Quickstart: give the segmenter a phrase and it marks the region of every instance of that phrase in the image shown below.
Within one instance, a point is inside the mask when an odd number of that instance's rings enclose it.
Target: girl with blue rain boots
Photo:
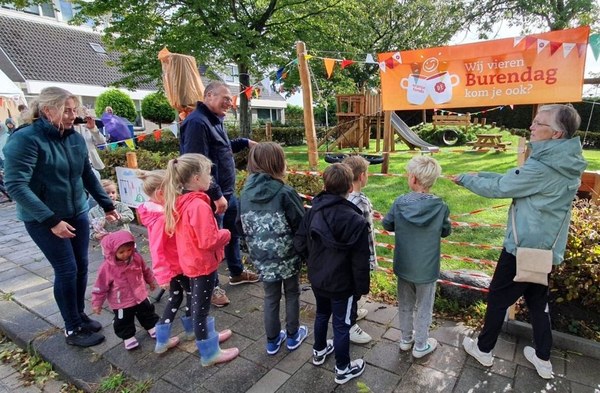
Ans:
[[[214,318],[209,316],[212,295],[215,284],[218,264],[224,258],[224,246],[230,241],[231,233],[225,229],[219,229],[212,210],[209,196],[205,193],[211,185],[211,160],[200,154],[185,154],[169,161],[163,185],[165,217],[165,232],[176,239],[179,262],[185,276],[189,277],[192,295],[191,305],[192,325],[202,365],[207,366],[232,360],[239,355],[239,348],[221,349],[218,343],[230,337],[232,333],[228,330],[220,333],[215,330]],[[186,325],[190,319],[182,319]]]
[[[137,175],[143,182],[142,188],[145,194],[149,196],[149,201],[143,203],[138,207],[137,212],[141,222],[148,230],[148,238],[153,271],[157,281],[161,288],[169,290],[168,302],[162,316],[156,326],[157,338],[155,349],[155,353],[164,353],[172,346],[176,346],[180,338],[174,337],[170,339],[171,327],[177,312],[182,303],[185,295],[186,302],[185,315],[181,317],[184,328],[183,339],[192,341],[195,337],[193,329],[191,314],[191,291],[189,278],[184,275],[180,265],[175,237],[167,235],[165,231],[164,202],[163,193],[161,186],[165,177],[165,170],[155,170],[153,171],[140,171]]]

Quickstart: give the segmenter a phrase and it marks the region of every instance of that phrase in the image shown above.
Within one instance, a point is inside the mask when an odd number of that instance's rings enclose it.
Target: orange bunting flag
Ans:
[[[327,74],[327,78],[330,78],[332,74],[335,63],[335,59],[328,58],[324,58],[324,62]]]
[[[555,55],[554,54],[562,45],[562,43],[558,42],[550,42],[550,51],[551,55]]]
[[[394,60],[391,56],[389,59],[385,60],[386,67],[389,69],[393,69],[394,67]]]
[[[139,142],[143,142],[146,138],[146,134],[142,134],[137,137]]]
[[[343,59],[341,64],[341,68],[343,69],[355,63],[355,61],[351,60]]]
[[[243,92],[246,96],[248,100],[251,100],[252,96],[252,91],[253,91],[251,86],[244,89]]]
[[[232,106],[234,110],[237,110],[237,100],[238,96],[236,95],[235,94],[232,98]]]
[[[135,145],[133,139],[128,139],[124,141],[127,146],[130,150],[135,150]]]
[[[155,130],[153,133],[153,135],[155,139],[155,141],[159,141],[161,138],[161,134],[162,130]]]

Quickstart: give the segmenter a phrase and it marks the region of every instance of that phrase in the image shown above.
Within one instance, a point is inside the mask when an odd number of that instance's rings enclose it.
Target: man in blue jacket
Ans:
[[[213,163],[211,174],[213,179],[211,186],[207,193],[215,205],[217,218],[219,225],[231,231],[232,236],[230,242],[225,248],[225,255],[230,273],[230,285],[256,282],[260,279],[255,273],[244,270],[241,260],[239,240],[240,236],[235,225],[238,209],[238,202],[234,193],[235,189],[236,172],[233,153],[254,145],[256,142],[246,138],[238,138],[230,141],[224,128],[223,119],[233,104],[231,92],[226,84],[219,81],[210,83],[205,89],[204,96],[204,102],[198,102],[196,108],[182,123],[180,131],[180,150],[181,154],[190,153],[200,153],[209,158]],[[218,307],[226,306],[229,302],[224,290],[220,289],[217,281],[212,299],[212,304]]]

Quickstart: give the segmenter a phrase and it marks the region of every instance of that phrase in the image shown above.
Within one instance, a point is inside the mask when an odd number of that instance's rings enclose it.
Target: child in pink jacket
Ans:
[[[148,230],[148,238],[153,270],[156,279],[161,288],[169,290],[168,302],[161,318],[156,326],[157,338],[155,352],[162,353],[166,351],[176,338],[169,339],[174,318],[185,297],[186,301],[185,314],[181,318],[185,331],[185,340],[191,340],[195,338],[191,315],[191,298],[190,279],[184,275],[179,262],[175,237],[165,234],[165,222],[162,191],[161,187],[165,176],[165,170],[156,170],[152,171],[139,171],[138,176],[143,182],[143,192],[149,196],[149,201],[143,203],[136,209],[141,222]]]
[[[219,229],[210,204],[210,199],[204,191],[208,190],[211,182],[211,161],[203,155],[190,153],[169,161],[163,186],[165,214],[165,232],[169,235],[175,235],[179,260],[183,273],[190,278],[192,293],[192,315],[196,344],[200,353],[201,364],[205,366],[230,361],[239,355],[239,348],[221,349],[219,344],[230,336],[231,332],[216,332],[214,318],[209,316],[211,301],[218,265],[224,256],[224,246],[229,242],[231,235],[227,229]]]
[[[138,321],[148,332],[151,337],[155,337],[155,326],[159,318],[148,299],[147,284],[153,290],[157,288],[152,272],[146,265],[142,257],[135,249],[135,240],[131,232],[121,230],[109,234],[102,239],[101,243],[105,252],[104,261],[100,267],[92,293],[92,304],[94,313],[100,314],[105,299],[115,314],[113,322],[115,334],[124,341],[124,345],[127,350],[135,349],[139,344],[135,337],[136,330],[134,317],[137,317]]]

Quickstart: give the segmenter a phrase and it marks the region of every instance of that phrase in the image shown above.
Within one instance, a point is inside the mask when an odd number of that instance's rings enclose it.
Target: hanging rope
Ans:
[[[588,120],[587,126],[585,131],[583,140],[582,145],[585,146],[587,136],[591,122],[592,117],[593,115],[594,107],[596,103],[595,99],[593,102],[592,100],[592,106]],[[599,85],[596,85],[596,89],[594,95],[594,97],[597,97],[598,89]]]

